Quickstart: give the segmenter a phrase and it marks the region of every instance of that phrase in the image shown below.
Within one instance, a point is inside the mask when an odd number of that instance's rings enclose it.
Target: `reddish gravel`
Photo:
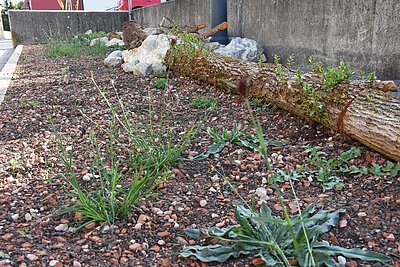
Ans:
[[[242,147],[230,145],[217,155],[202,161],[187,160],[192,156],[204,151],[211,141],[206,132],[208,127],[231,129],[234,124],[251,129],[246,110],[239,98],[199,82],[174,77],[175,93],[168,97],[159,89],[153,89],[150,85],[155,78],[136,77],[121,70],[104,68],[101,58],[82,57],[77,59],[67,58],[50,59],[45,57],[46,46],[25,46],[5,100],[0,106],[0,266],[208,266],[195,260],[179,258],[178,254],[184,244],[197,242],[185,236],[184,229],[195,227],[224,226],[234,225],[232,202],[238,198],[224,182],[223,174],[238,187],[238,192],[248,200],[254,199],[256,188],[265,187],[269,197],[268,204],[278,210],[277,199],[265,182],[266,171],[259,154]],[[144,115],[150,104],[156,113],[168,111],[177,135],[187,126],[204,116],[205,111],[191,108],[189,104],[194,97],[200,95],[214,96],[219,102],[184,155],[186,159],[173,168],[173,174],[157,191],[153,198],[142,202],[127,220],[117,222],[115,232],[99,233],[100,226],[92,223],[74,235],[70,232],[77,226],[74,214],[54,217],[60,206],[68,205],[70,199],[63,191],[64,182],[59,177],[66,170],[58,156],[52,126],[76,147],[85,143],[90,132],[96,129],[82,114],[101,122],[110,118],[106,104],[91,80],[92,75],[113,102],[117,97],[111,86],[112,82],[128,110]],[[305,179],[295,184],[302,204],[316,202],[318,207],[329,209],[346,208],[339,225],[323,237],[336,245],[373,249],[393,258],[392,264],[399,266],[400,240],[400,198],[399,191],[400,177],[342,174],[344,189],[323,192],[320,182]],[[317,125],[302,120],[281,110],[264,105],[255,108],[267,137],[286,142],[286,146],[272,149],[270,153],[274,169],[290,170],[306,163],[305,145],[321,146],[329,157],[334,157],[354,146],[361,147],[362,154],[351,162],[356,166],[369,166],[374,163],[385,164],[386,159],[358,143]],[[244,257],[224,264],[207,264],[211,266],[252,266],[253,257]],[[84,174],[88,151],[78,149],[76,167]],[[281,187],[288,204],[293,201],[289,186],[282,182]],[[375,263],[349,261],[349,266],[382,266]],[[141,228],[136,230],[137,222],[142,222]]]

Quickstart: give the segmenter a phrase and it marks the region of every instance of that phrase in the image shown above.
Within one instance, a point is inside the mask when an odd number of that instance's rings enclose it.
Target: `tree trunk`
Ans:
[[[396,98],[388,93],[382,91],[382,83],[362,81],[349,83],[339,83],[332,89],[326,88],[323,83],[322,75],[314,72],[302,73],[300,81],[295,72],[283,66],[280,68],[276,65],[241,61],[204,50],[199,50],[194,54],[187,54],[188,49],[177,45],[168,51],[165,60],[170,69],[176,74],[194,78],[232,92],[237,92],[234,86],[242,77],[247,79],[248,96],[262,99],[302,118],[316,121],[331,129],[349,136],[369,147],[394,160],[400,161],[400,99]],[[305,85],[308,85],[309,89],[305,90]]]

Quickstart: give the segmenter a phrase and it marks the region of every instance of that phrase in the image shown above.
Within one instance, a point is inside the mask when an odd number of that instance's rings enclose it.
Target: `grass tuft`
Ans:
[[[90,56],[105,56],[112,51],[121,48],[117,46],[113,47],[108,47],[103,43],[99,42],[95,42],[94,45],[90,46],[90,40],[100,37],[105,37],[105,32],[95,32],[90,34],[90,35],[86,34],[76,36],[76,37],[65,40],[51,40],[49,44],[49,49],[47,53],[47,57],[53,58],[63,56],[71,57]]]
[[[192,108],[201,109],[205,109],[213,107],[216,103],[216,101],[214,97],[200,96],[198,96],[191,101],[190,105]]]

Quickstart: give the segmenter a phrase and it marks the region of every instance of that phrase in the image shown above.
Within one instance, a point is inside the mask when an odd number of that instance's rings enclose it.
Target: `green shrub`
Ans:
[[[214,97],[200,96],[199,96],[191,100],[190,106],[193,108],[202,109],[204,109],[209,108],[214,106],[216,102]]]
[[[368,79],[370,82],[374,82],[376,79],[376,77],[375,72],[372,72],[368,73]]]
[[[344,82],[348,83],[351,77],[354,73],[350,68],[349,63],[341,61],[339,66],[335,68],[327,68],[327,71],[323,72],[323,83],[328,89],[332,89],[340,82]]]
[[[168,72],[160,71],[156,71],[154,74],[154,76],[160,79],[163,78],[163,79],[167,79],[168,77]]]
[[[316,88],[312,87],[307,84],[304,84],[304,92],[307,94],[308,98],[304,103],[310,106],[310,111],[309,113],[310,117],[313,117],[319,120],[321,120],[324,114],[325,108],[323,104],[324,103],[319,102],[319,96],[318,91]]]
[[[167,87],[169,83],[167,78],[160,78],[158,79],[150,85],[154,88],[160,89],[164,89],[167,88]]]

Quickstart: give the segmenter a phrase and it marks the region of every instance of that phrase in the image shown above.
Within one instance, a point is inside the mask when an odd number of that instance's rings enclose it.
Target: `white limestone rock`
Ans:
[[[136,64],[133,68],[133,74],[137,75],[141,75],[146,76],[152,74],[153,72],[152,64],[140,62],[141,63]]]
[[[118,57],[122,58],[123,56],[123,52],[121,50],[117,50],[112,52],[106,57],[109,58],[114,57]]]
[[[138,63],[143,65],[136,66],[137,62],[133,67],[133,72],[142,75],[148,75],[155,71],[164,71],[167,69],[163,63],[164,58],[169,48],[169,41],[166,35],[161,34],[159,35],[150,35],[145,39],[140,47],[131,50],[127,50],[122,52],[122,57],[125,63],[123,65],[124,71],[131,71],[131,68],[128,68],[128,63],[138,61]]]
[[[143,31],[145,34],[150,35],[158,35],[163,33],[163,30],[160,28],[144,28]]]
[[[123,64],[122,55],[122,51],[118,50],[116,50],[109,54],[105,60],[104,58],[104,64],[105,66],[113,68],[121,66],[122,62]]]
[[[104,59],[104,65],[111,68],[115,68],[121,66],[121,65],[123,62],[122,57],[106,57],[108,58]]]
[[[247,38],[234,37],[228,45],[221,45],[214,51],[221,54],[225,55],[230,56],[237,59],[248,61],[258,62],[260,59],[260,53],[262,53],[261,58],[262,61],[265,62],[266,58],[264,54],[264,50],[261,45],[254,40]]]
[[[159,72],[164,72],[168,69],[167,68],[164,64],[160,63],[154,63],[153,62],[152,67],[154,73]]]
[[[90,46],[92,46],[96,44],[97,43],[104,44],[106,45],[108,41],[108,38],[106,37],[101,37],[93,39],[90,42]]]
[[[127,63],[132,61],[136,61],[137,59],[138,50],[137,49],[133,49],[131,50],[126,50],[122,51],[122,57],[124,62]]]
[[[139,62],[138,60],[132,60],[126,63],[122,64],[122,67],[124,71],[130,73],[128,72],[133,72],[134,68]]]
[[[120,46],[124,46],[124,41],[120,39],[116,38],[114,38],[112,39],[108,41],[107,40],[106,46],[108,47],[112,47],[117,45]]]

